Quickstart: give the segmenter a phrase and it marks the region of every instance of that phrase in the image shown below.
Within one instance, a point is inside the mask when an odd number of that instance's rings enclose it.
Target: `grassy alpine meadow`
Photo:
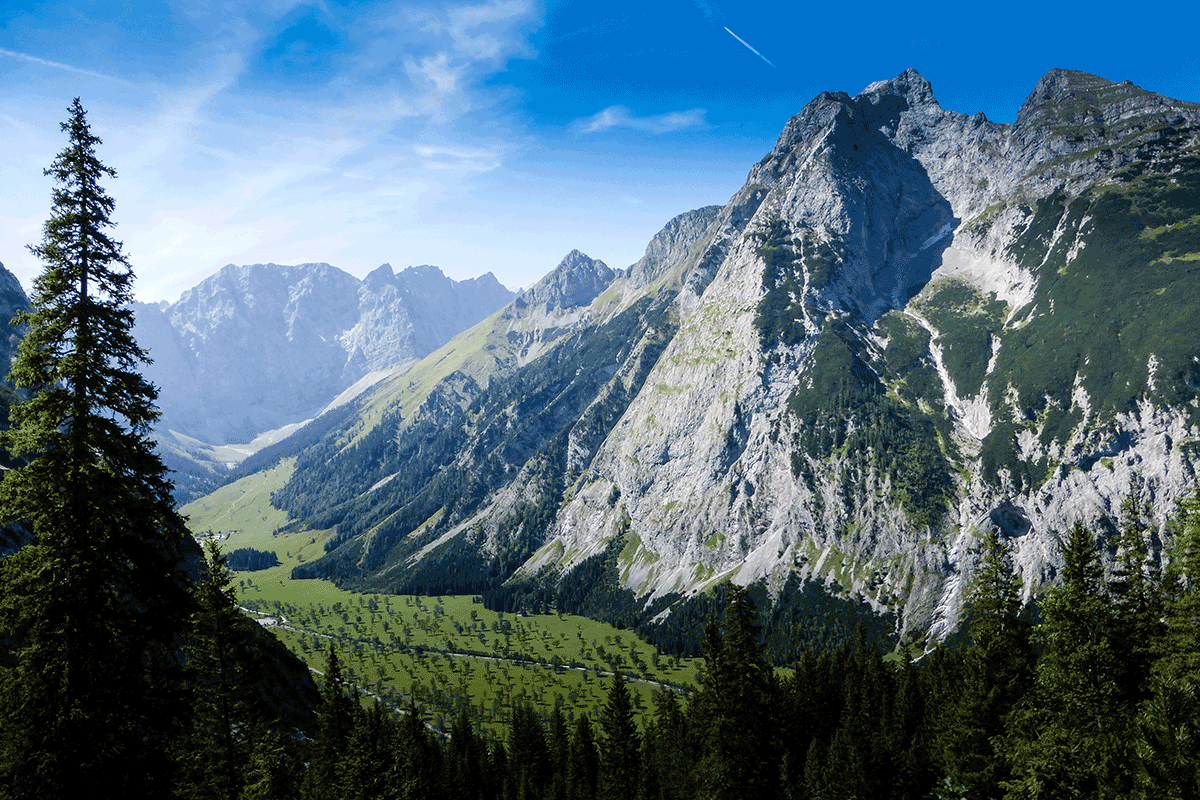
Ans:
[[[270,493],[286,481],[292,465],[286,461],[273,470],[244,478],[184,507],[197,538],[217,538],[226,555],[241,548],[275,552],[279,565],[252,572],[232,572],[241,607],[261,621],[317,673],[323,672],[331,642],[337,649],[348,679],[366,696],[378,697],[392,707],[403,707],[414,700],[434,726],[446,730],[453,717],[464,710],[480,726],[502,736],[515,703],[526,702],[548,715],[558,701],[570,722],[585,712],[595,720],[605,700],[611,674],[616,670],[626,677],[643,724],[654,709],[653,694],[664,690],[689,691],[702,660],[663,655],[631,632],[571,614],[520,615],[487,610],[477,596],[434,597],[353,593],[321,579],[292,580],[292,567],[320,556],[332,531],[277,532],[287,519],[269,504]]]

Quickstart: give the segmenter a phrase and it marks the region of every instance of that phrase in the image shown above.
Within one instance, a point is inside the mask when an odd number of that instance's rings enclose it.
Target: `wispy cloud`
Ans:
[[[694,0],[696,6],[710,23],[722,26],[724,25],[722,17],[719,11],[707,0]]]
[[[129,81],[124,79],[90,70],[80,68],[67,64],[3,48],[0,48],[0,55],[77,74],[100,79],[117,82],[128,85],[134,85]]]
[[[414,146],[414,152],[423,159],[424,166],[429,169],[454,170],[469,172],[482,172],[491,170],[500,166],[499,154],[491,150],[425,145]]]
[[[706,110],[699,108],[656,115],[640,117],[636,116],[625,106],[615,105],[607,108],[590,117],[578,120],[571,127],[581,133],[595,133],[617,128],[624,128],[656,134],[668,133],[684,129],[704,127]]]
[[[447,12],[448,22],[447,29],[454,42],[457,51],[476,60],[488,60],[509,54],[513,44],[519,42],[523,45],[520,49],[522,55],[532,55],[527,43],[511,35],[513,26],[528,18],[533,9],[528,0],[501,0],[497,2],[453,8]]]

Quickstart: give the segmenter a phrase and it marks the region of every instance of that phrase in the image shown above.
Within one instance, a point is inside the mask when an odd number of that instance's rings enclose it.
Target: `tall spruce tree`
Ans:
[[[248,666],[252,657],[251,624],[239,611],[226,558],[216,543],[210,541],[206,548],[207,565],[196,591],[197,602],[190,628],[185,673],[190,691],[191,724],[179,758],[180,772],[177,792],[185,797],[237,800],[253,745],[248,735],[255,699]]]
[[[157,414],[156,391],[137,371],[148,358],[132,338],[132,271],[120,243],[109,236],[114,203],[99,181],[116,173],[100,162],[83,106],[76,98],[62,127],[69,143],[44,173],[54,179],[53,204],[41,244],[29,248],[45,265],[35,284],[30,310],[16,319],[28,327],[9,377],[32,398],[12,408],[11,427],[0,441],[20,465],[4,474],[0,488],[0,524],[22,528],[30,541],[2,564],[0,622],[12,648],[11,666],[0,674],[0,722],[4,730],[0,782],[12,797],[66,796],[69,784],[101,795],[162,796],[166,788],[163,726],[173,719],[161,676],[172,660],[188,606],[187,579],[180,567],[187,530],[174,509],[166,472],[148,437]]]
[[[1165,622],[1153,645],[1154,659],[1148,697],[1142,704],[1137,720],[1139,768],[1137,779],[1139,797],[1200,798],[1200,701],[1200,497],[1192,496],[1181,503],[1181,527],[1173,555],[1170,596],[1165,605]]]
[[[631,800],[637,796],[639,787],[641,763],[641,745],[634,714],[630,691],[622,675],[618,672],[614,672],[601,718],[601,723],[604,734],[599,747],[599,784],[598,793],[601,800]]]
[[[961,787],[964,797],[984,798],[998,795],[1000,782],[1008,778],[1007,765],[995,748],[995,739],[1003,733],[1008,715],[1032,685],[1036,656],[1033,648],[1031,627],[1021,617],[1021,580],[1015,571],[1010,556],[994,531],[987,531],[980,541],[982,556],[969,597],[968,619],[970,623],[971,644],[964,655],[954,697],[946,706],[941,718],[939,749],[946,775],[953,785]]]
[[[777,735],[780,725],[775,711],[779,695],[772,666],[766,661],[756,618],[756,606],[748,590],[731,582],[722,585],[726,603],[722,625],[711,616],[705,628],[705,667],[702,686],[693,699],[691,716],[702,751],[699,763],[699,796],[716,800],[732,800],[736,798],[767,798],[776,796],[783,749]]]
[[[1119,646],[1113,641],[1115,612],[1107,592],[1095,539],[1080,521],[1076,523],[1063,545],[1062,584],[1050,590],[1042,606],[1043,619],[1038,631],[1044,651],[1036,666],[1034,686],[1008,717],[1008,733],[1003,748],[1011,762],[1012,777],[1004,783],[1009,798],[1066,797],[1122,798],[1131,796],[1133,769],[1132,709],[1120,683],[1121,665]]]

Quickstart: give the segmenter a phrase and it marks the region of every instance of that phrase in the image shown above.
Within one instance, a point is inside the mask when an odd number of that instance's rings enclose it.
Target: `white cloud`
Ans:
[[[500,166],[499,154],[494,151],[478,149],[423,145],[416,145],[413,150],[423,158],[425,167],[431,169],[458,170],[472,172],[480,172],[492,170]]]
[[[616,105],[607,108],[590,117],[575,121],[571,127],[582,133],[595,133],[617,128],[624,128],[656,134],[667,133],[690,128],[706,127],[705,115],[707,110],[699,108],[651,116],[637,117],[625,106]]]
[[[453,8],[447,12],[449,22],[447,29],[453,40],[457,51],[476,60],[490,60],[503,56],[522,55],[527,57],[533,53],[523,39],[514,36],[514,27],[523,23],[533,12],[532,5],[524,0],[501,0],[497,2]],[[518,44],[516,51],[510,52],[514,44]]]

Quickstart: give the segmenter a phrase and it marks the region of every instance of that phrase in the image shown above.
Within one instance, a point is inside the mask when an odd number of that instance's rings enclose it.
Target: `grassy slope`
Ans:
[[[490,612],[470,597],[421,597],[351,593],[323,580],[292,581],[290,573],[293,566],[320,555],[329,532],[275,533],[287,520],[282,512],[270,506],[270,492],[284,485],[293,467],[290,460],[268,471],[249,476],[183,508],[193,532],[220,535],[225,551],[243,547],[275,551],[282,564],[264,571],[234,574],[240,601],[252,613],[279,621],[273,628],[281,640],[316,670],[323,670],[329,641],[335,641],[355,685],[403,706],[411,695],[430,713],[436,725],[464,708],[488,729],[501,733],[512,703],[523,700],[548,713],[559,695],[570,719],[586,712],[595,720],[605,699],[607,676],[615,667],[631,680],[637,708],[642,712],[652,709],[651,697],[661,683],[684,687],[694,683],[700,660],[658,656],[654,648],[627,631],[581,617],[550,615],[523,616]]]

